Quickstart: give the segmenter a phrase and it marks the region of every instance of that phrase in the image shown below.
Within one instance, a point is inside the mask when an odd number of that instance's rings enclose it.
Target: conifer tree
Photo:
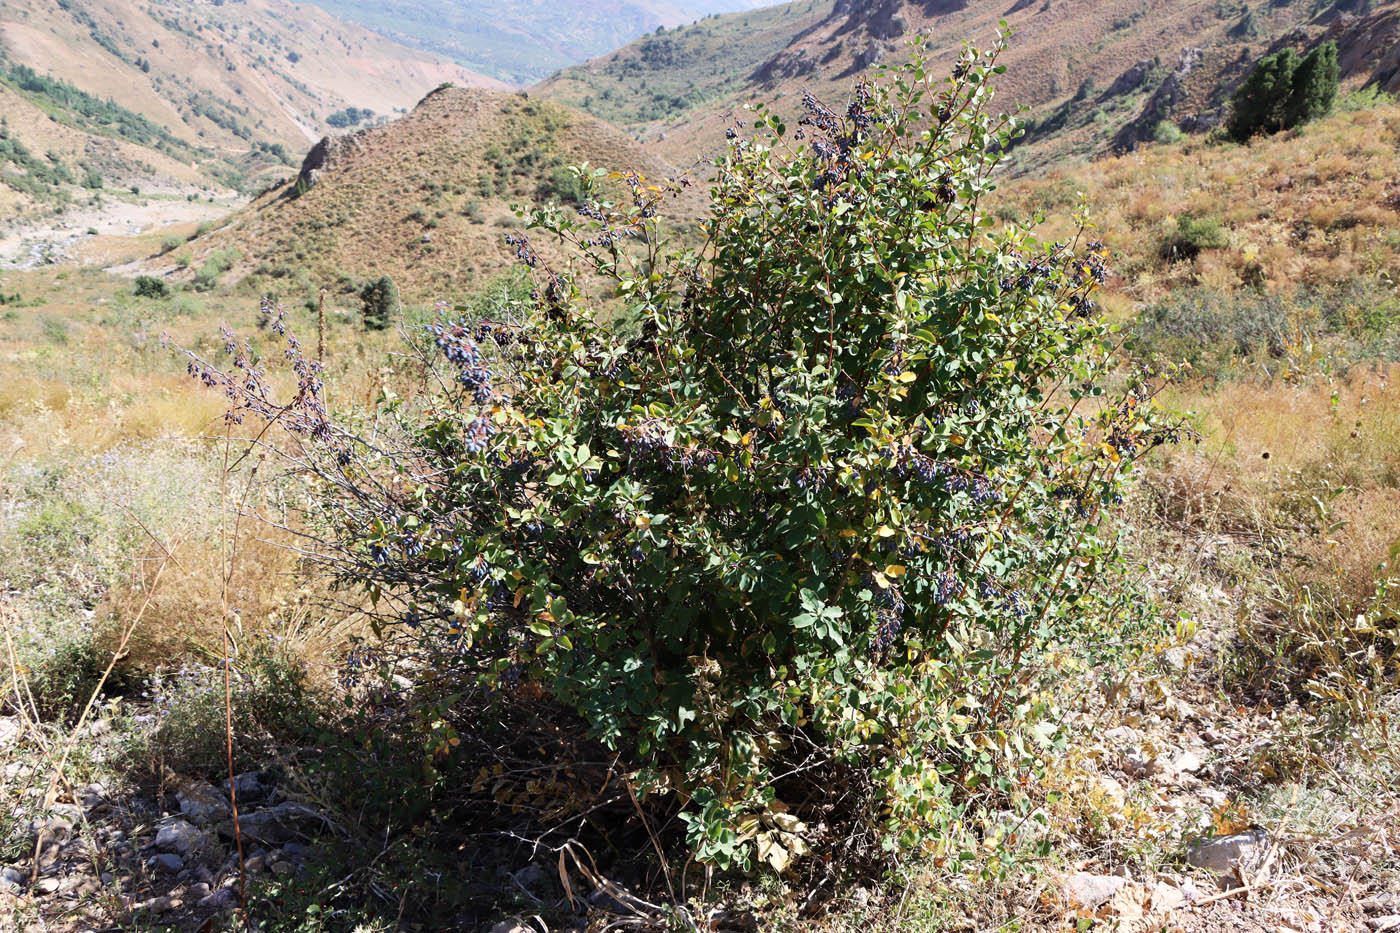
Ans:
[[[1286,48],[1261,60],[1250,75],[1236,92],[1232,100],[1233,114],[1229,124],[1230,136],[1242,142],[1261,132],[1272,133],[1285,128],[1287,111],[1292,95],[1294,74],[1298,67],[1298,55],[1291,49]]]
[[[361,291],[362,313],[365,327],[369,330],[384,330],[388,328],[393,315],[397,310],[399,303],[399,293],[396,285],[392,279],[386,275],[367,283]]]
[[[1336,43],[1329,41],[1320,45],[1302,59],[1293,76],[1292,87],[1285,114],[1286,126],[1290,128],[1324,116],[1332,110],[1337,96],[1339,72]]]

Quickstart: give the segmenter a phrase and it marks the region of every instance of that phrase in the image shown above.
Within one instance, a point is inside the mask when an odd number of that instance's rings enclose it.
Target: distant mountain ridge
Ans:
[[[0,9],[0,106],[10,147],[10,193],[0,184],[0,205],[17,211],[38,201],[78,197],[84,187],[163,191],[238,187],[250,191],[288,173],[308,145],[336,124],[371,121],[408,107],[442,81],[484,86],[502,86],[459,65],[395,43],[371,31],[340,22],[314,6],[283,0],[8,0]],[[22,178],[14,147],[48,158],[54,169],[39,179],[34,168]]]
[[[449,58],[474,70],[519,86],[531,84],[556,70],[601,55],[659,27],[670,28],[718,13],[730,13],[763,6],[773,0],[316,0],[325,10],[343,19],[376,30],[400,42]]]
[[[916,34],[926,35],[932,67],[950,69],[965,39],[986,45],[1004,18],[1014,30],[1002,63],[1009,69],[998,84],[1000,107],[1029,106],[1032,124],[1016,155],[1023,169],[1129,147],[1151,137],[1163,119],[1203,129],[1219,121],[1230,92],[1259,57],[1285,44],[1302,49],[1330,37],[1340,43],[1344,80],[1395,90],[1400,84],[1395,35],[1400,22],[1400,3],[1395,0],[1279,1],[1252,4],[1225,0],[948,0],[799,0],[750,14],[720,16],[658,36],[645,36],[610,54],[550,77],[534,90],[618,122],[676,162],[686,163],[718,149],[729,114],[746,102],[760,101],[794,112],[804,90],[839,102],[865,70],[904,54],[905,43]]]

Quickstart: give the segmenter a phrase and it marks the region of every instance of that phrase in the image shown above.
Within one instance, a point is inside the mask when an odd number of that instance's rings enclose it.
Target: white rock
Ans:
[[[1183,891],[1168,883],[1159,881],[1153,889],[1151,900],[1153,909],[1160,912],[1168,912],[1178,908],[1186,901],[1187,896]]]
[[[1201,839],[1191,845],[1187,853],[1187,864],[1213,872],[1218,876],[1228,878],[1234,874],[1237,867],[1247,870],[1253,868],[1263,859],[1268,843],[1268,834],[1260,830],[1252,830],[1244,833]]]
[[[1198,771],[1203,767],[1203,763],[1199,756],[1191,750],[1187,750],[1177,757],[1174,763],[1175,770],[1180,773],[1194,773]]]
[[[1367,923],[1371,930],[1381,933],[1388,931],[1400,930],[1400,914],[1369,918]]]
[[[1217,808],[1223,806],[1228,800],[1228,795],[1220,790],[1213,788],[1204,786],[1196,790],[1196,795],[1202,800],[1211,806]]]
[[[1127,883],[1127,879],[1116,875],[1095,875],[1084,872],[1079,872],[1067,877],[1063,883],[1063,890],[1068,901],[1075,905],[1088,908],[1096,907],[1108,901],[1122,887]]]
[[[1116,806],[1121,807],[1126,801],[1126,792],[1120,783],[1110,777],[1102,775],[1098,775],[1093,778],[1092,785],[1093,789]]]
[[[58,878],[50,877],[40,879],[34,884],[33,889],[36,893],[43,894],[50,894],[56,892],[60,886],[61,882]]]
[[[184,819],[177,819],[159,828],[154,844],[158,850],[166,852],[175,852],[181,855],[188,855],[202,844],[202,834],[194,825]]]

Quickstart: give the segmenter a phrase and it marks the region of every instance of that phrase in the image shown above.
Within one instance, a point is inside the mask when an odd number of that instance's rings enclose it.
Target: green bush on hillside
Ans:
[[[1165,237],[1160,248],[1162,258],[1173,261],[1193,259],[1204,249],[1220,249],[1229,245],[1229,234],[1217,217],[1197,217],[1189,213],[1182,213],[1176,220],[1174,229]]]
[[[370,281],[361,288],[362,316],[365,328],[371,330],[386,330],[399,310],[399,291],[392,278],[386,275]]]
[[[365,657],[413,657],[416,671],[488,700],[524,683],[574,712],[621,757],[643,795],[673,795],[693,855],[709,864],[784,867],[800,853],[919,847],[956,857],[968,808],[1005,803],[1053,746],[1058,728],[1048,688],[1068,670],[1109,662],[1132,643],[1148,615],[1124,587],[1109,522],[1137,455],[1171,434],[1157,426],[1147,387],[1133,380],[1125,396],[1105,393],[1113,358],[1090,296],[1104,275],[1102,248],[1041,244],[1022,228],[1000,229],[978,209],[1016,122],[988,111],[997,50],[965,50],[952,80],[937,82],[919,57],[836,113],[812,98],[800,128],[762,111],[719,164],[703,249],[668,246],[659,212],[671,191],[632,174],[623,204],[604,202],[590,174],[586,217],[554,207],[535,213],[532,223],[577,248],[590,275],[610,280],[620,305],[593,306],[571,275],[547,267],[525,237],[509,238],[536,276],[536,302],[442,313],[422,354],[438,359],[420,398],[388,401],[378,415],[374,449],[325,428],[316,398],[303,398],[283,423],[324,441],[323,511],[309,526],[334,529],[317,553],[374,602],[381,641]],[[835,811],[817,812],[810,800],[842,801]]]
[[[1338,82],[1337,46],[1330,41],[1321,44],[1301,60],[1292,49],[1286,48],[1261,60],[1232,98],[1232,114],[1227,130],[1235,140],[1243,142],[1258,134],[1268,134],[1295,127],[1329,113],[1336,102]]]
[[[155,298],[167,298],[170,293],[169,285],[161,278],[145,275],[136,277],[133,287],[134,294],[138,297]]]

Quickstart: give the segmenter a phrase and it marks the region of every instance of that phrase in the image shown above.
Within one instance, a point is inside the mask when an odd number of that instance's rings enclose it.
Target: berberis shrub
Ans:
[[[793,855],[854,840],[949,851],[968,807],[1009,797],[1057,736],[1048,687],[1071,666],[1102,663],[1130,641],[1146,616],[1116,577],[1122,567],[1106,522],[1138,454],[1171,434],[1155,424],[1148,385],[1117,372],[1090,294],[1106,274],[1100,246],[1039,243],[1021,228],[1000,229],[980,210],[997,160],[1017,126],[988,110],[998,48],[964,51],[951,80],[937,81],[918,58],[857,91],[839,114],[811,97],[797,127],[765,112],[731,133],[699,244],[668,247],[660,215],[672,187],[621,175],[622,204],[602,200],[597,173],[581,172],[588,193],[579,211],[540,210],[532,221],[584,260],[574,273],[549,267],[527,238],[511,239],[538,282],[534,306],[485,318],[443,309],[423,347],[443,388],[435,396],[387,403],[403,431],[403,450],[384,442],[384,412],[373,446],[321,427],[326,522],[344,580],[366,588],[379,610],[384,655],[407,652],[498,697],[523,683],[577,712],[596,738],[619,751],[643,793],[677,795],[693,854],[714,865],[787,864]],[[594,308],[581,287],[601,276],[615,285],[615,300]]]

